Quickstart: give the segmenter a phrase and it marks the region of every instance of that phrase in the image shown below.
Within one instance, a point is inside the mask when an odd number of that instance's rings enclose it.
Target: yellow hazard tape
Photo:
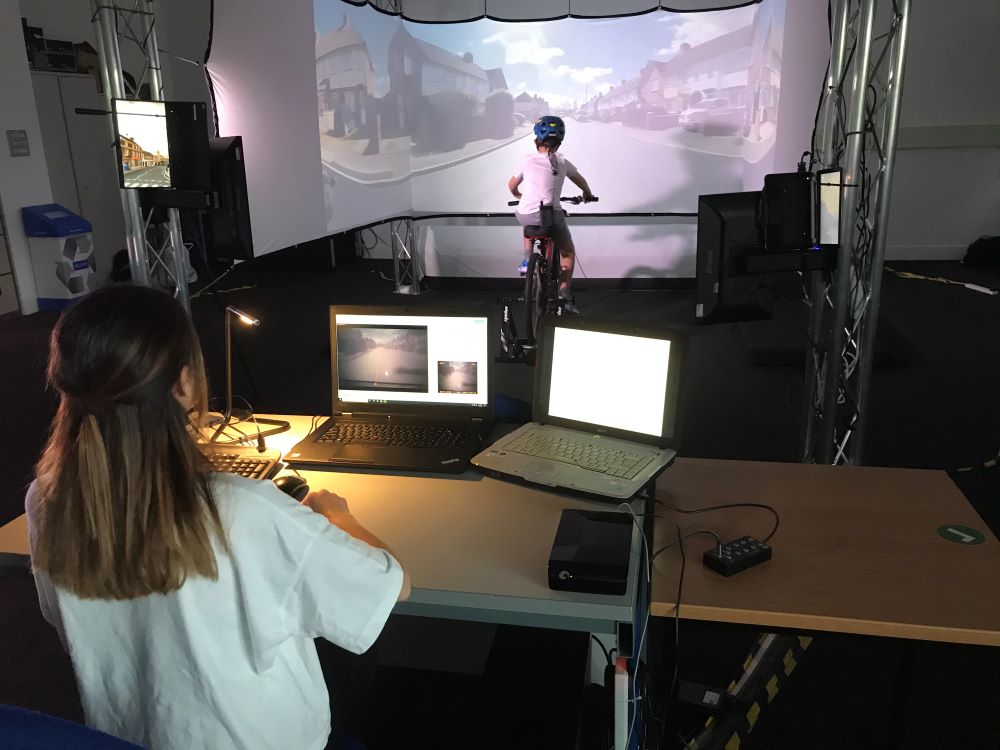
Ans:
[[[740,746],[740,738],[738,734],[734,733],[725,745],[723,750],[737,750]]]
[[[810,645],[813,639],[812,637],[798,636],[798,640],[802,648],[803,649],[807,649]]]
[[[767,682],[765,686],[768,694],[768,702],[773,701],[779,690],[778,679],[777,675],[773,675]]]
[[[752,729],[756,722],[761,712],[760,704],[755,701],[751,706],[746,715],[750,730]]]
[[[789,676],[795,668],[797,664],[793,653],[790,649],[786,654],[783,660],[784,664],[785,674]]]

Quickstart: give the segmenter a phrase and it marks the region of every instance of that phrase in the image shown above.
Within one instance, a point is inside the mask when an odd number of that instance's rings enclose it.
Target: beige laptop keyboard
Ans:
[[[529,430],[504,445],[503,449],[507,451],[562,462],[611,476],[627,479],[632,479],[652,460],[652,456],[636,454],[620,448],[573,439],[565,435],[555,435],[542,432]]]

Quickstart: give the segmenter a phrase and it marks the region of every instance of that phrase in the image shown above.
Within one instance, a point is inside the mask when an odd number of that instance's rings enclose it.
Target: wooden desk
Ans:
[[[1000,544],[946,474],[940,471],[687,459],[680,459],[657,480],[657,495],[678,508],[691,509],[740,501],[768,503],[779,512],[782,524],[772,540],[774,559],[727,579],[703,566],[701,554],[715,543],[710,536],[700,535],[684,541],[687,562],[680,607],[681,618],[773,627],[1000,646],[1000,596],[996,593],[1000,569]],[[772,515],[761,509],[731,509],[689,516],[658,506],[653,549],[676,540],[675,521],[683,532],[710,528],[727,541],[748,534],[762,539],[772,526]],[[654,562],[651,615],[674,617],[680,561],[678,549],[664,551]],[[936,529],[956,523],[982,531],[986,541],[975,545],[945,541]]]

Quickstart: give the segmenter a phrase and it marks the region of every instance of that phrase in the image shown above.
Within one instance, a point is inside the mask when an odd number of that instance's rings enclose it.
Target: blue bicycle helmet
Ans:
[[[556,116],[546,115],[536,120],[533,130],[536,141],[541,142],[548,138],[554,138],[560,142],[564,140],[566,131],[565,125],[562,119]]]

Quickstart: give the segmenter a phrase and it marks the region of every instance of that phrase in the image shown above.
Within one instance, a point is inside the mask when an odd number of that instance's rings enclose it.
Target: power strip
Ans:
[[[726,577],[734,575],[753,566],[771,559],[772,555],[772,548],[766,544],[750,536],[745,536],[735,540],[712,548],[703,553],[703,563],[708,567]]]

